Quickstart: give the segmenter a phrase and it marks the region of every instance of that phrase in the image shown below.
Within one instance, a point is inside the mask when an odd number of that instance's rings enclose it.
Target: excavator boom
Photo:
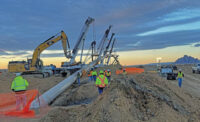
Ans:
[[[71,57],[71,53],[69,48],[69,52],[67,49],[68,48],[66,47],[71,48],[69,46],[69,44],[67,36],[64,32],[65,31],[61,31],[59,36],[57,36],[58,34],[55,35],[50,38],[44,42],[39,45],[34,51],[32,58],[31,67],[36,67],[37,65],[37,63],[40,57],[40,54],[46,49],[52,45],[60,40],[62,40],[62,44],[65,56],[67,57],[65,58],[69,58]]]

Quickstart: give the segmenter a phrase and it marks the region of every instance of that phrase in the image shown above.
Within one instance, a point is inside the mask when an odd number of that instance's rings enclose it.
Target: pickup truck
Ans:
[[[168,81],[169,80],[176,80],[177,75],[178,74],[173,72],[173,68],[163,67],[162,67],[160,71],[161,76],[166,77]]]
[[[192,67],[192,72],[195,73],[199,73],[200,75],[200,64],[195,65],[197,66]]]

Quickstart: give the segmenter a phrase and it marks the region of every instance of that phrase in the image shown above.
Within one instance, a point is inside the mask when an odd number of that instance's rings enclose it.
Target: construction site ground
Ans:
[[[152,66],[145,66],[145,72],[141,74],[132,74],[125,77],[121,75],[115,75],[114,72],[118,67],[110,67],[112,72],[112,79],[110,85],[107,87],[102,95],[98,95],[98,92],[94,82],[89,82],[87,77],[81,78],[81,85],[79,86],[75,83],[52,102],[50,106],[50,110],[43,116],[38,118],[26,119],[8,118],[0,120],[5,120],[21,122],[38,122],[36,121],[45,122],[116,122],[138,122],[142,121],[159,122],[196,122],[200,121],[200,74],[192,74],[191,65],[180,65],[177,67],[182,69],[185,76],[183,80],[183,87],[179,89],[178,85],[177,80],[167,80],[155,72],[156,67]],[[38,89],[41,94],[65,78],[55,76],[48,78],[43,79],[38,77],[32,76],[24,76],[29,81],[30,85],[29,89]],[[15,75],[5,72],[0,75],[0,84],[1,93],[11,92],[10,87],[11,82]]]

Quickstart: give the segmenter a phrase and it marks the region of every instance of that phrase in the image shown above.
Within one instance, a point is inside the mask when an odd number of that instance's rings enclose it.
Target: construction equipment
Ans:
[[[30,108],[32,109],[36,109],[40,107],[41,106],[40,101],[45,101],[46,103],[50,103],[59,95],[69,87],[75,82],[77,78],[77,74],[82,72],[84,71],[88,71],[96,65],[101,60],[103,52],[103,46],[105,42],[106,38],[107,39],[110,29],[111,28],[107,29],[105,33],[103,38],[102,39],[102,47],[100,47],[99,53],[97,59],[96,59],[88,64],[87,64],[82,67],[77,71],[75,72],[67,78],[56,85],[44,93],[38,98],[40,99],[35,99],[31,104]]]
[[[160,74],[162,77],[166,77],[167,80],[176,80],[177,75],[178,74],[174,72],[172,67],[170,66],[161,66],[160,73]]]
[[[94,41],[91,43],[92,53],[91,57],[92,55],[92,62],[94,60],[94,56],[96,49],[96,41]]]
[[[111,56],[112,56],[113,49],[116,39],[114,39],[110,50],[109,53],[107,61],[107,66],[109,64]]]
[[[99,43],[98,52],[97,52],[99,55],[96,56],[101,57],[101,59],[100,59],[100,63],[102,62],[102,60],[104,60],[105,57],[105,52],[106,52],[106,50],[104,50],[105,47],[104,46],[107,39],[112,26],[110,25],[109,28],[105,31],[104,35],[101,41],[100,41],[100,44]],[[96,67],[99,67],[102,66],[102,64],[97,65]],[[103,53],[103,50],[104,50],[104,53]],[[98,64],[99,62],[96,63]],[[102,54],[104,54],[102,55]]]
[[[115,34],[116,33],[112,33],[111,37],[107,45],[103,55],[104,58],[102,58],[101,63],[101,65],[103,65],[105,57],[109,57],[106,55],[108,51],[113,38]]]
[[[108,29],[106,29],[106,30],[103,37],[100,42],[97,51],[95,47],[96,45],[96,41],[93,41],[91,44],[91,46],[89,50],[88,51],[88,52],[85,57],[85,61],[83,62],[87,62],[91,57],[93,62],[94,58],[94,57],[99,57],[100,55],[101,59],[98,59],[101,61],[102,58],[104,58],[104,56],[102,56],[105,43],[109,34],[111,27],[110,25]],[[90,57],[89,58],[90,52],[91,51],[92,52]],[[99,62],[100,61],[96,62],[98,64]],[[98,58],[94,59],[96,60]],[[99,65],[96,66],[98,67]]]
[[[32,59],[27,59],[27,63],[26,61],[10,61],[8,65],[8,68],[9,72],[22,72],[24,74],[43,74],[43,77],[45,77],[51,74],[53,72],[48,69],[45,69],[45,66],[44,68],[42,60],[40,60],[40,55],[43,51],[57,42],[61,40],[62,40],[62,44],[65,56],[67,57],[65,58],[71,58],[71,52],[69,51],[70,49],[69,42],[67,37],[63,30],[61,32],[53,36],[42,43],[34,50],[33,54]],[[59,34],[61,35],[58,35]]]
[[[196,66],[192,67],[192,72],[195,73],[196,73],[200,74],[200,64],[196,64]]]
[[[83,27],[77,42],[75,45],[74,49],[72,50],[72,54],[70,58],[70,61],[68,62],[62,62],[61,65],[61,72],[62,76],[66,76],[68,72],[69,74],[70,72],[70,74],[80,69],[82,64],[82,57],[83,53],[84,43],[86,36],[87,33],[90,25],[93,21],[94,23],[94,19],[90,17],[87,17],[89,18],[85,21],[85,25]],[[79,62],[76,62],[75,59],[81,47],[82,47],[81,53],[80,60]]]

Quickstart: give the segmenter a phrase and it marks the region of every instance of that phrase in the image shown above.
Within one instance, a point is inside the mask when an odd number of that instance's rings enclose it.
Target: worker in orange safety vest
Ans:
[[[108,80],[104,74],[103,70],[99,70],[101,71],[99,73],[101,74],[97,77],[96,82],[96,86],[98,87],[98,91],[100,95],[101,94],[103,93],[103,89],[108,85]]]
[[[89,82],[90,81],[92,81],[93,77],[92,79],[92,75],[93,69],[91,69],[88,73]]]

